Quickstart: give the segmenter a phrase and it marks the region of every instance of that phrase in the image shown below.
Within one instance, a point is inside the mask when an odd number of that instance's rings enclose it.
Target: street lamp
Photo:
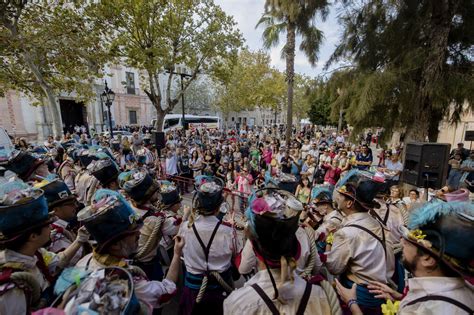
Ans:
[[[182,103],[182,125],[184,131],[185,129],[186,131],[187,127],[185,123],[185,109],[184,94],[183,90],[184,90],[183,78],[188,77],[192,77],[192,75],[188,74],[185,73],[181,71],[179,72],[175,72],[170,68],[171,69],[166,69],[166,73],[170,74],[179,75],[181,79],[181,87],[182,95],[181,93]]]
[[[101,94],[101,101],[107,106],[108,110],[108,118],[109,122],[110,136],[112,140],[113,138],[112,119],[111,114],[111,110],[110,108],[115,98],[115,93],[107,86],[107,82],[105,80],[105,86],[104,90]]]

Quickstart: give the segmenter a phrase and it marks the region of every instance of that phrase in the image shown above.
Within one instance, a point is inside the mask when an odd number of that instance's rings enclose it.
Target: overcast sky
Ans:
[[[215,0],[216,4],[220,5],[223,10],[228,14],[233,16],[246,41],[246,45],[252,50],[263,49],[261,37],[262,39],[263,26],[255,29],[257,23],[264,11],[264,0]],[[330,14],[325,22],[321,22],[319,18],[317,19],[319,27],[324,33],[324,41],[319,54],[319,60],[316,67],[311,67],[304,54],[297,49],[295,61],[295,71],[304,74],[314,77],[324,72],[322,68],[334,50],[335,46],[340,39],[341,28],[338,23],[335,11],[334,9]],[[273,48],[269,51],[272,65],[283,71],[285,70],[285,61],[280,58],[285,37],[281,37],[280,46]]]

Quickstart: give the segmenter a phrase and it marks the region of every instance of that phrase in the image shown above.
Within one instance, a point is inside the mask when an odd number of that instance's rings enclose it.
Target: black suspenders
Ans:
[[[272,313],[274,315],[280,315],[280,313],[273,302],[258,284],[255,283],[250,286],[258,293],[258,295],[261,297]],[[306,281],[306,285],[304,293],[302,297],[296,313],[294,314],[299,315],[303,315],[306,309],[308,303],[312,288],[312,284]]]
[[[200,236],[194,224],[192,226],[193,231],[199,243],[202,248],[205,255],[206,263],[206,268],[208,272],[208,260],[211,246],[214,238],[221,223],[221,221],[219,221],[216,225],[212,233],[208,243],[207,246],[205,245]]]

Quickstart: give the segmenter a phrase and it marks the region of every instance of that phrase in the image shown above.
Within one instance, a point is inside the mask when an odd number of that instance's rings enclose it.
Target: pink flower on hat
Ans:
[[[271,210],[267,202],[266,202],[264,198],[258,198],[254,200],[253,199],[251,206],[253,212],[260,215],[265,213],[266,212],[270,212]]]

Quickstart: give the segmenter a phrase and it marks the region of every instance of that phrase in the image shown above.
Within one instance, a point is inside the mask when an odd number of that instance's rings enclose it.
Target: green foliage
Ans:
[[[329,101],[328,99],[320,98],[316,98],[312,103],[310,109],[308,113],[311,123],[316,124],[314,125],[326,126],[330,124],[330,114],[331,110]]]
[[[221,110],[225,116],[232,111],[237,112],[245,110],[252,110],[258,107],[275,109],[282,105],[285,94],[285,83],[283,74],[270,66],[270,57],[265,53],[261,51],[253,52],[244,49],[240,53],[235,63],[231,66],[231,70],[227,80],[219,84],[215,106]]]
[[[474,106],[473,53],[472,49],[474,42],[474,3],[468,0],[418,1],[384,1],[373,0],[357,6],[344,0],[345,13],[340,17],[345,29],[342,41],[336,49],[329,64],[336,60],[350,60],[355,67],[351,70],[340,71],[334,74],[329,83],[332,94],[336,97],[333,103],[333,115],[341,106],[345,109],[347,121],[358,131],[367,127],[381,126],[385,128],[385,134],[390,134],[394,130],[406,131],[409,139],[425,140],[428,136],[432,141],[436,141],[440,119],[447,116],[454,122],[458,121],[462,113]]]
[[[101,76],[101,70],[107,59],[107,51],[102,42],[104,33],[102,28],[97,28],[82,16],[82,12],[88,8],[87,2],[80,2],[52,5],[45,1],[11,1],[2,1],[0,5],[0,73],[0,92],[4,92],[10,89],[18,90],[36,99],[38,103],[48,104],[52,112],[54,129],[55,134],[62,132],[56,99],[60,93],[75,93],[78,100],[86,102],[95,96],[91,86],[94,79]]]
[[[235,57],[242,43],[242,37],[232,17],[226,15],[224,11],[211,0],[103,0],[96,4],[94,10],[90,12],[95,22],[107,25],[111,31],[110,42],[120,59],[130,66],[143,70],[142,80],[147,94],[158,113],[157,128],[161,131],[164,115],[172,110],[181,97],[181,93],[186,90],[201,72],[225,81],[228,74],[226,68],[227,62]],[[187,71],[191,76],[184,85],[184,90],[177,93],[172,93],[174,78],[173,74],[169,75],[164,88],[160,84],[159,76],[167,69],[175,71],[177,65],[186,67]],[[162,95],[162,90],[167,91]]]
[[[319,13],[324,21],[327,16],[329,4],[327,0],[266,0],[265,8],[265,12],[259,21],[257,27],[261,25],[265,27],[263,34],[264,46],[267,48],[278,45],[280,36],[286,33],[286,41],[282,51],[282,58],[286,58],[286,80],[288,85],[287,94],[287,122],[290,126],[293,122],[294,82],[295,77],[294,67],[296,36],[300,36],[302,39],[299,49],[306,55],[311,65],[315,66],[321,42],[323,38],[323,34],[315,25],[315,16]],[[286,133],[286,141],[289,146],[291,139],[291,132],[292,128],[288,127]]]

